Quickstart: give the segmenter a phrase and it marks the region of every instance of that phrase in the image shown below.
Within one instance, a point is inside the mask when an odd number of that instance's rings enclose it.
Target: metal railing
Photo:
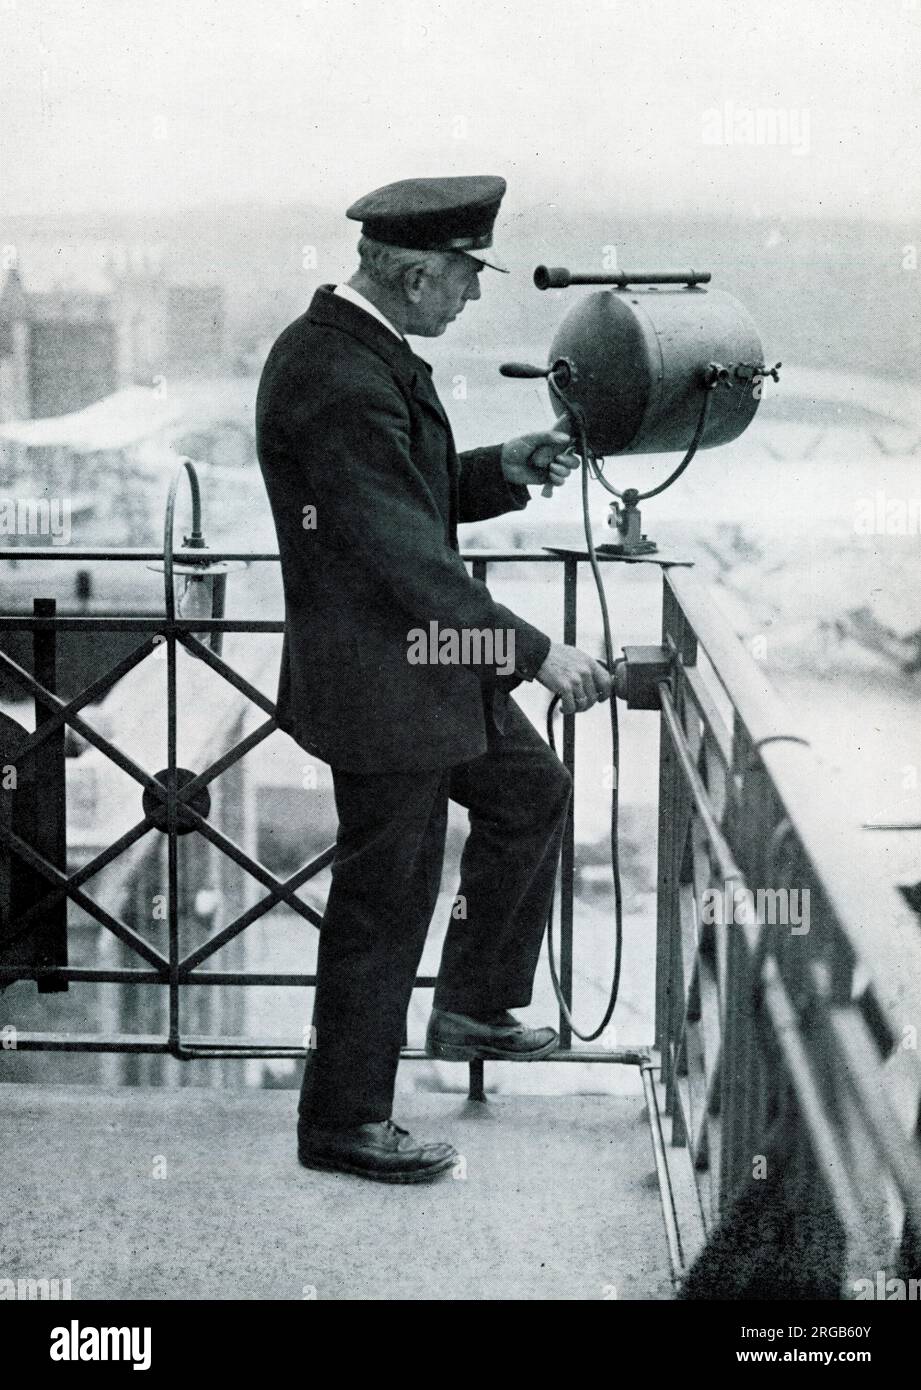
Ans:
[[[276,730],[273,703],[201,639],[213,633],[282,634],[284,622],[179,616],[171,604],[165,616],[60,616],[51,600],[37,600],[34,614],[0,617],[0,631],[32,635],[36,676],[0,650],[0,669],[35,702],[37,728],[18,751],[17,761],[45,758],[42,775],[63,781],[62,729],[71,728],[136,782],[143,797],[142,814],[133,826],[69,874],[64,857],[50,858],[0,822],[0,841],[49,884],[47,891],[6,927],[0,946],[5,949],[47,922],[48,913],[70,899],[138,956],[143,964],[109,968],[61,963],[0,964],[0,984],[28,978],[47,988],[61,988],[72,982],[165,986],[168,992],[168,1029],[163,1035],[20,1032],[16,1045],[23,1050],[165,1053],[181,1059],[230,1057],[299,1058],[305,1046],[245,1038],[187,1036],[180,1025],[180,990],[192,986],[313,986],[314,974],[205,969],[214,956],[279,903],[318,928],[323,917],[297,893],[332,862],[332,844],[286,879],[279,879],[217,827],[195,803],[207,787]],[[261,724],[194,777],[184,780],[177,756],[177,658],[180,647],[201,660],[267,716]],[[177,869],[179,837],[193,829],[262,886],[262,897],[185,954],[179,945],[183,905]],[[166,655],[167,766],[156,777],[85,718],[83,712],[156,651]],[[164,953],[87,892],[85,884],[149,834],[163,834],[167,843],[167,946]],[[67,634],[138,634],[139,644],[72,699],[64,700],[55,692],[55,640]],[[563,576],[562,640],[576,643],[579,556],[541,552],[477,550],[466,556],[474,577],[485,582],[491,566],[519,564],[557,565]],[[575,830],[571,804],[562,847],[559,931],[559,980],[568,1009],[572,1009],[575,858]],[[163,562],[163,553],[149,549],[17,549],[16,560],[87,562]],[[560,1049],[547,1060],[641,1064],[649,1062],[650,1047],[639,1045],[574,1050],[569,1022],[560,1010]],[[274,552],[207,551],[208,562],[278,563]],[[564,714],[561,756],[575,780],[575,716]],[[471,1095],[482,1095],[483,1064],[471,1063]],[[202,550],[176,550],[175,563],[202,563]],[[415,987],[434,988],[435,976],[419,975]],[[403,1057],[420,1060],[426,1054],[406,1047]],[[45,757],[55,737],[57,764]]]
[[[749,1249],[756,1228],[781,1290],[803,1285],[811,1292],[918,1260],[921,1225],[921,1145],[919,1137],[921,998],[921,935],[917,918],[883,873],[868,866],[860,837],[830,797],[821,764],[693,572],[673,567],[663,573],[663,649],[671,675],[659,685],[661,731],[657,915],[656,1047],[574,1049],[565,1016],[560,1017],[561,1048],[549,1061],[629,1062],[642,1068],[661,1181],[682,1152],[691,1162],[706,1242],[689,1282],[699,1292],[725,1281],[727,1252]],[[272,702],[201,640],[204,633],[281,634],[283,622],[220,618],[57,616],[46,604],[32,615],[0,618],[0,631],[32,634],[35,675],[1,652],[0,667],[36,702],[37,724],[17,757],[63,757],[62,732],[69,725],[135,781],[148,800],[137,823],[71,873],[58,843],[28,844],[0,819],[0,840],[50,887],[6,929],[4,945],[48,922],[47,913],[69,898],[140,957],[142,964],[110,969],[42,962],[0,967],[0,982],[28,978],[50,987],[85,981],[164,986],[169,994],[168,1030],[162,1035],[27,1034],[18,1040],[20,1048],[165,1053],[178,1057],[303,1057],[305,1047],[237,1038],[187,1036],[180,1027],[180,991],[191,986],[313,985],[314,975],[205,969],[212,956],[279,903],[318,927],[322,917],[297,895],[332,859],[332,846],[280,880],[208,820],[192,800],[276,729]],[[184,783],[176,760],[178,649],[194,654],[266,715],[261,725]],[[181,952],[177,836],[191,827],[261,885],[263,896],[194,949]],[[167,665],[167,768],[155,778],[82,715],[165,641]],[[165,836],[168,847],[168,945],[163,953],[86,892],[88,880],[151,832]],[[54,642],[64,633],[137,633],[139,645],[66,702],[54,690]],[[475,551],[466,558],[481,581],[493,565],[553,564],[563,572],[562,640],[576,644],[579,553]],[[570,811],[561,858],[559,976],[565,1001],[573,1004],[575,825]],[[17,560],[146,561],[163,559],[157,550],[17,550]],[[575,719],[564,716],[561,756],[575,773]],[[275,553],[221,552],[210,560],[278,563]],[[660,1098],[670,1133],[663,1149],[656,1121]],[[471,1093],[482,1094],[482,1064],[471,1065]],[[685,1269],[692,1252],[685,1248],[675,1263]],[[201,559],[194,552],[177,552],[176,561]],[[420,975],[416,986],[431,988],[435,978]]]
[[[657,990],[657,1042],[673,1144],[688,1148],[710,1242],[692,1282],[695,1295],[730,1297],[745,1265],[788,1295],[792,1287],[837,1298],[839,1289],[882,1270],[917,1269],[921,1223],[921,1146],[918,1129],[921,1075],[916,1042],[921,1021],[921,932],[919,922],[833,799],[821,763],[695,576],[677,569],[664,576],[663,643],[672,659],[671,679],[660,687],[662,728],[660,771]]]

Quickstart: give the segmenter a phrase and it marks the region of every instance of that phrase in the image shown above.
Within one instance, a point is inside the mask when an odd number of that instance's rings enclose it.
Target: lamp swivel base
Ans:
[[[657,544],[641,531],[642,520],[640,511],[635,502],[637,494],[633,488],[623,494],[623,500],[611,502],[607,524],[618,534],[618,540],[606,543],[596,548],[598,552],[629,557],[653,554],[657,552]]]
[[[603,555],[614,555],[629,558],[635,556],[644,556],[658,553],[658,545],[644,536],[638,542],[620,542],[604,543],[596,547],[596,553]]]

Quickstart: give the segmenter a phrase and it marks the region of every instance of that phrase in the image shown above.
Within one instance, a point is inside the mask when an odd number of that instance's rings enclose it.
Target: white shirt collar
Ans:
[[[402,342],[406,341],[402,334],[373,303],[347,283],[335,285],[333,294],[346,300],[378,320],[382,324]]]

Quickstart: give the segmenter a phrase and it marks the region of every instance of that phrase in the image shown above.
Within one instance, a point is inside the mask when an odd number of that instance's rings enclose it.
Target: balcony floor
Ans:
[[[398,1118],[420,1136],[451,1139],[466,1160],[467,1178],[448,1177],[432,1185],[390,1187],[347,1176],[309,1172],[297,1164],[294,1151],[295,1092],[105,1088],[0,1084],[0,1117],[5,1183],[0,1278],[70,1278],[73,1299],[303,1299],[313,1287],[316,1299],[668,1299],[673,1291],[644,1100],[635,1096],[503,1096],[477,1106],[458,1094],[408,1093],[399,1096]]]

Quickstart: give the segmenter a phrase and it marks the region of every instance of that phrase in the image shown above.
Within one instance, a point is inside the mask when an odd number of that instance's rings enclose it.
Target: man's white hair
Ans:
[[[376,284],[389,291],[395,291],[401,287],[404,274],[410,267],[422,264],[430,274],[437,277],[443,274],[451,257],[451,252],[435,252],[394,246],[362,235],[358,243],[358,252],[363,273]]]

